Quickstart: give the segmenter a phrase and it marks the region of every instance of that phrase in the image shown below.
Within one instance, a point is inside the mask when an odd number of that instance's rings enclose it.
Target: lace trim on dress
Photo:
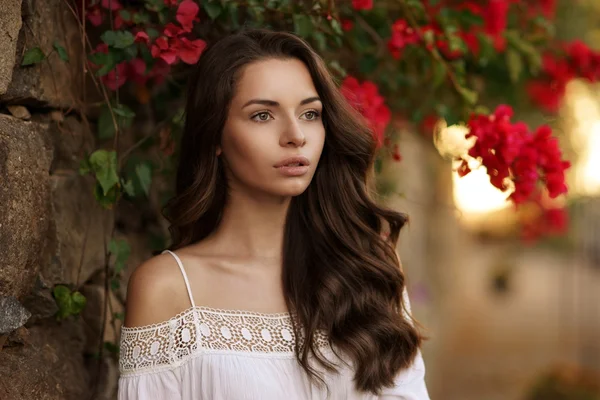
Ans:
[[[122,375],[173,368],[200,353],[226,352],[233,353],[256,353],[268,356],[293,356],[295,341],[292,319],[289,313],[267,314],[244,311],[228,311],[196,306],[190,308],[162,323],[139,327],[123,327],[121,332],[119,368]],[[319,347],[327,346],[328,342],[323,334],[318,334],[316,340]]]

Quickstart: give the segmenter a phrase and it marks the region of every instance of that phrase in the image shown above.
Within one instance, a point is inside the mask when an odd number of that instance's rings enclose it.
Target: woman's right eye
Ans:
[[[269,120],[270,118],[270,114],[267,112],[260,112],[252,116],[252,120],[256,121],[257,122],[265,122]]]

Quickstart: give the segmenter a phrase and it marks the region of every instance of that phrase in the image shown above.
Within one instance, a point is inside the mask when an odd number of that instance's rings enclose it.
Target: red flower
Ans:
[[[137,43],[142,43],[149,44],[149,37],[147,33],[142,31],[138,31],[140,32],[137,32],[134,38],[134,42]]]
[[[352,0],[352,5],[355,10],[368,10],[372,9],[373,5],[373,0]]]
[[[184,29],[172,23],[168,23],[165,27],[164,32],[165,36],[170,37],[176,37],[181,35],[185,33]]]
[[[101,3],[102,7],[109,10],[114,11],[116,11],[122,9],[123,7],[119,1],[120,0],[102,0]]]
[[[550,19],[554,18],[555,13],[556,9],[556,0],[538,0],[538,3],[539,1],[542,12],[546,18]]]
[[[402,157],[400,153],[399,152],[399,148],[398,144],[394,144],[393,149],[392,157],[394,161],[400,162],[402,159]]]
[[[171,7],[177,6],[178,2],[178,0],[164,0],[164,4]]]
[[[187,32],[191,32],[193,25],[199,11],[199,6],[192,0],[183,0],[179,5],[176,15],[176,20],[182,25],[183,29]]]
[[[402,19],[398,19],[393,23],[392,28],[392,35],[388,42],[388,47],[393,57],[397,59],[400,58],[402,49],[406,46],[410,44],[415,44],[419,42],[419,37],[415,30],[410,27],[406,21]]]
[[[168,65],[175,63],[177,60],[177,52],[174,45],[177,44],[172,41],[170,43],[167,38],[163,37],[158,37],[154,43],[151,47],[151,53],[154,58],[160,58],[164,60]]]
[[[353,21],[348,19],[342,19],[341,22],[341,26],[343,31],[351,31],[354,25]]]
[[[181,45],[177,54],[181,59],[185,63],[189,64],[193,64],[197,63],[201,54],[205,48],[206,44],[203,40],[199,39],[191,41],[185,38],[181,38]]]
[[[86,17],[90,22],[93,26],[99,26],[102,24],[104,17],[104,12],[100,7],[100,6],[96,4],[96,5],[87,8],[86,13]]]
[[[343,82],[341,88],[341,92],[351,105],[363,115],[369,124],[374,138],[376,142],[377,149],[382,146],[384,142],[385,131],[391,119],[391,113],[388,107],[385,105],[383,97],[379,94],[377,86],[374,83],[367,81],[362,84],[354,77],[348,76]]]
[[[127,80],[127,63],[124,62],[117,64],[118,65],[107,74],[101,77],[101,81],[106,85],[106,87],[113,91],[115,91],[121,87]]]
[[[509,6],[508,0],[490,0],[487,7],[484,9],[485,31],[489,36],[497,36],[502,34],[506,28],[507,24],[507,18]]]
[[[526,124],[520,122],[511,124],[512,110],[509,106],[501,105],[491,116],[477,115],[472,116],[468,123],[470,130],[466,137],[477,137],[476,142],[469,151],[469,156],[479,159],[487,169],[492,185],[503,191],[509,188],[505,179],[511,179],[514,184],[514,190],[509,198],[516,204],[521,204],[532,199],[536,192],[539,181],[545,185],[551,197],[555,197],[568,191],[565,182],[564,170],[570,166],[570,162],[561,160],[562,155],[556,138],[552,137],[552,130],[547,126],[541,126],[532,134]],[[458,172],[464,176],[470,172],[465,159]]]

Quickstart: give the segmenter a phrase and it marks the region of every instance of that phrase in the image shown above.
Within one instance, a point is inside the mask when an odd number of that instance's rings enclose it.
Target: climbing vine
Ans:
[[[447,125],[463,124],[469,128],[465,139],[475,139],[467,153],[453,155],[459,175],[465,176],[475,167],[485,167],[493,186],[510,193],[509,200],[517,207],[534,204],[540,208],[540,217],[522,230],[530,237],[564,232],[567,226],[567,212],[547,200],[566,194],[565,171],[570,165],[563,157],[557,136],[547,124],[531,128],[513,115],[518,108],[533,105],[550,114],[557,112],[568,80],[579,77],[593,81],[600,80],[600,54],[579,41],[564,44],[554,37],[554,18],[557,6],[555,0],[491,0],[487,1],[419,0],[305,0],[301,1],[283,0],[64,0],[79,22],[86,50],[85,73],[94,84],[102,101],[88,104],[98,147],[81,161],[80,174],[94,177],[96,201],[105,209],[114,209],[120,200],[135,202],[151,197],[156,177],[173,176],[178,140],[183,124],[183,100],[186,79],[191,67],[201,58],[207,42],[247,27],[265,27],[293,32],[310,42],[323,57],[348,101],[366,117],[378,146],[376,169],[380,172],[383,162],[402,162],[396,126],[410,126],[429,141],[442,120]],[[119,290],[120,278],[131,250],[126,240],[114,238],[114,228],[105,250],[105,276],[107,289]],[[53,291],[60,308],[59,317],[77,314],[85,303],[76,290],[58,286]],[[21,65],[36,64],[50,57],[34,47],[26,51]],[[55,43],[53,51],[64,62],[70,62],[61,43]],[[158,192],[159,207],[172,195],[168,188]],[[122,314],[112,312],[111,321],[122,319]],[[157,249],[167,244],[158,237]],[[115,346],[108,343],[105,348],[115,352]]]

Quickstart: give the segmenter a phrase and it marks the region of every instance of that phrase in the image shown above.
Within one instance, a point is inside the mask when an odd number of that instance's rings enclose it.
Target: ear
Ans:
[[[222,151],[221,147],[219,146],[218,145],[216,152],[217,157],[221,155]]]

